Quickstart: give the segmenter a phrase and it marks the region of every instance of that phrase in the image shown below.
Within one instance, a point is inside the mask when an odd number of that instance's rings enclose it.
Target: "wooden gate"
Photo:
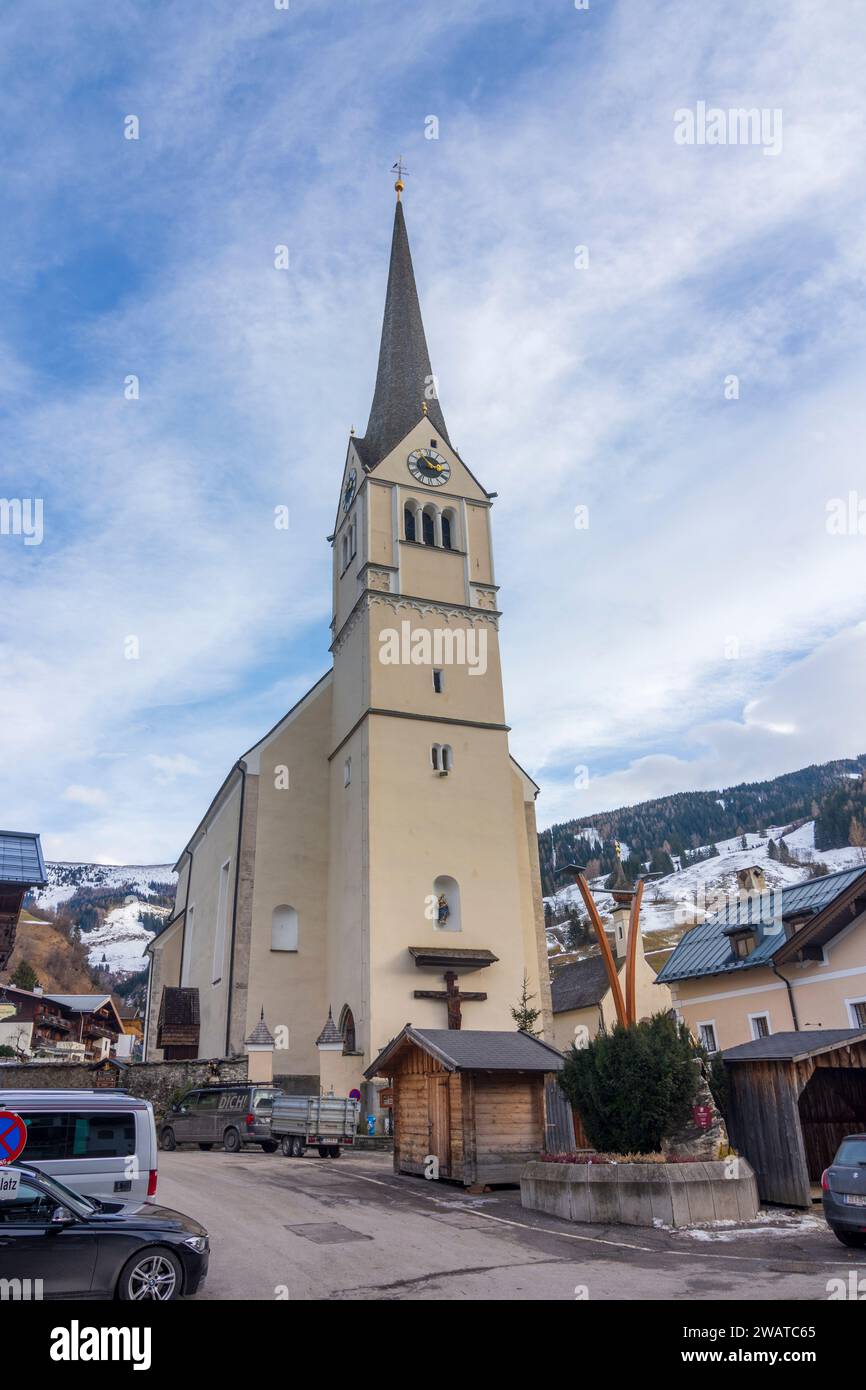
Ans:
[[[439,1163],[439,1176],[444,1177],[450,1176],[451,1164],[451,1125],[449,1076],[448,1073],[428,1076],[428,1097],[430,1133],[430,1154],[435,1156]]]
[[[818,1067],[801,1093],[798,1105],[809,1179],[814,1183],[818,1182],[824,1169],[831,1164],[841,1140],[848,1134],[863,1131],[866,1126],[866,1069],[853,1067],[845,1068]]]

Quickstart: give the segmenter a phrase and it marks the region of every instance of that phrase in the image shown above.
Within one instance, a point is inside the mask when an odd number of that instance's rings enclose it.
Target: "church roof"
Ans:
[[[551,981],[552,1006],[554,1014],[590,1007],[599,1004],[610,987],[604,960],[601,954],[595,954],[582,960],[570,963],[555,971]],[[615,961],[619,974],[625,962],[621,957]]]
[[[422,403],[426,403],[432,434],[450,443],[439,400],[429,394],[433,377],[420,308],[402,204],[398,199],[396,206],[386,298],[376,381],[366,435],[353,441],[365,466],[371,470],[417,425],[423,414]]]

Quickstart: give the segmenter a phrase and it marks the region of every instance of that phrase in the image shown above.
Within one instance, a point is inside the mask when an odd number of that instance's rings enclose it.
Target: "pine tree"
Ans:
[[[10,978],[10,984],[22,989],[30,991],[37,987],[39,982],[35,971],[28,961],[22,960]]]
[[[517,1026],[517,1030],[533,1037],[540,1037],[540,1032],[534,1026],[541,1014],[541,1010],[530,1007],[532,1001],[536,996],[528,992],[528,976],[524,971],[521,996],[516,1008],[511,1008],[510,1012]]]

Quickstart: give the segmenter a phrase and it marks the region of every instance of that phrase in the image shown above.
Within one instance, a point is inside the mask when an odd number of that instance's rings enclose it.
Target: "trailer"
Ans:
[[[360,1100],[330,1096],[291,1096],[282,1094],[275,1097],[270,1120],[272,1137],[279,1141],[282,1154],[287,1157],[303,1157],[306,1147],[316,1147],[321,1157],[339,1158],[342,1147],[354,1144],[360,1112]]]

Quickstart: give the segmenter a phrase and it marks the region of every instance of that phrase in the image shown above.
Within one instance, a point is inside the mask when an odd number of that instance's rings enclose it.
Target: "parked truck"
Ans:
[[[278,1140],[282,1154],[287,1157],[302,1157],[307,1147],[317,1147],[320,1157],[339,1158],[342,1147],[354,1145],[360,1111],[360,1100],[330,1096],[292,1096],[281,1094],[274,1097],[270,1119],[271,1133],[274,1140]]]

